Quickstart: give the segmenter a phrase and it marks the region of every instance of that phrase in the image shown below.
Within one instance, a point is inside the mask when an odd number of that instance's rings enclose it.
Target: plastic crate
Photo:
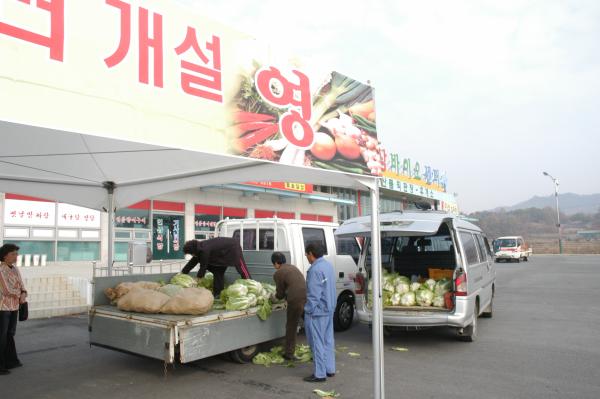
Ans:
[[[451,269],[450,269],[428,268],[429,278],[436,280],[436,281],[445,278],[451,280],[453,276],[454,271],[455,270]]]

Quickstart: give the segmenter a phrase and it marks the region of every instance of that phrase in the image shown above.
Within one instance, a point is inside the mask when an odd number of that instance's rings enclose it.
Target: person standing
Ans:
[[[214,297],[218,297],[221,292],[224,288],[224,275],[228,266],[235,266],[238,272],[243,279],[250,279],[251,277],[243,257],[242,249],[237,239],[226,237],[218,237],[202,241],[194,240],[187,241],[184,245],[183,249],[185,253],[193,256],[181,271],[187,275],[196,265],[201,264],[197,276],[203,278],[207,270],[213,273],[214,277],[213,290]]]
[[[333,317],[336,305],[336,278],[333,266],[323,258],[325,250],[321,244],[309,244],[306,248],[306,257],[311,265],[307,273],[307,301],[304,308],[305,314],[304,320],[307,339],[313,353],[314,373],[303,380],[309,382],[325,382],[327,377],[333,377],[336,371],[335,362],[335,354],[333,328]]]
[[[13,244],[5,244],[0,249],[0,375],[5,375],[10,373],[9,369],[11,369],[22,366],[17,356],[16,347],[14,338],[16,333],[19,305],[26,302],[27,294],[20,274],[15,264],[17,259],[19,247]]]
[[[279,300],[286,299],[287,303],[286,336],[285,352],[283,357],[287,360],[295,360],[296,337],[297,333],[298,323],[302,315],[306,301],[306,281],[301,271],[295,266],[286,263],[286,258],[284,254],[280,252],[274,252],[270,258],[276,271],[273,276],[276,286],[276,290],[275,297]]]

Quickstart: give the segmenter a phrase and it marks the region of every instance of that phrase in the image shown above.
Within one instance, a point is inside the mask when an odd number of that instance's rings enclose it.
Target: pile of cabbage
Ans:
[[[286,362],[283,356],[284,355],[284,351],[282,346],[275,346],[268,352],[262,352],[257,354],[253,359],[253,363],[258,365],[262,365],[268,367],[273,364],[282,364]],[[304,363],[312,361],[312,353],[308,345],[297,345],[294,354],[296,359],[295,361],[299,363]],[[293,361],[288,363],[288,365],[292,364],[293,366]]]
[[[259,307],[257,315],[260,319],[265,320],[272,314],[272,308],[271,297],[276,291],[275,286],[267,283],[261,283],[257,281],[249,279],[237,279],[234,283],[223,290],[220,295],[220,302],[226,310],[236,311],[245,310],[254,307]]]
[[[433,279],[428,279],[422,283],[416,282],[412,282],[408,277],[393,273],[386,273],[383,277],[382,296],[384,307],[399,306],[425,306],[444,307],[445,305],[444,295],[452,289],[452,284],[450,280],[446,279],[441,279],[437,281]],[[369,283],[369,303],[372,303],[372,280]]]

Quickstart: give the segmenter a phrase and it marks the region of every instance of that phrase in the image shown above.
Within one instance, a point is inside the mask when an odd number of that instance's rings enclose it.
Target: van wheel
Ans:
[[[479,305],[477,304],[474,312],[472,324],[464,328],[463,334],[459,335],[460,340],[466,342],[473,342],[477,339],[478,327],[478,323]]]
[[[523,260],[524,262],[528,262],[528,257],[524,257]]]
[[[487,309],[482,312],[481,317],[486,318],[492,318],[493,316],[493,306],[494,296],[492,293],[492,295],[489,306],[488,305]]]
[[[520,263],[521,259],[522,258],[517,258],[514,260],[516,263]]]
[[[238,349],[230,352],[230,359],[237,363],[243,364],[251,362],[254,357],[258,354],[259,350],[258,345],[252,345],[247,347]]]
[[[342,294],[338,300],[334,315],[334,330],[338,332],[344,331],[350,328],[352,324],[353,320],[354,312],[354,303],[351,296],[347,294]]]

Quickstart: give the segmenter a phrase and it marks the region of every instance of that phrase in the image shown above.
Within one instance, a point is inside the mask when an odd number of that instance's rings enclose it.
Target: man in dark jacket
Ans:
[[[273,276],[276,284],[276,291],[275,295],[277,299],[281,300],[285,298],[287,303],[286,341],[284,358],[288,360],[293,360],[295,351],[297,329],[299,320],[302,315],[306,301],[306,281],[301,271],[294,265],[287,264],[285,255],[280,252],[276,252],[272,254],[271,260],[276,270]]]
[[[187,274],[197,265],[200,264],[200,268],[197,274],[199,278],[203,278],[207,270],[214,274],[213,292],[215,297],[219,296],[224,287],[224,275],[228,266],[235,266],[238,272],[243,279],[250,279],[251,277],[243,257],[243,253],[238,240],[226,237],[218,237],[202,241],[192,240],[186,242],[183,249],[185,254],[193,255],[192,257],[182,270],[182,273]]]

